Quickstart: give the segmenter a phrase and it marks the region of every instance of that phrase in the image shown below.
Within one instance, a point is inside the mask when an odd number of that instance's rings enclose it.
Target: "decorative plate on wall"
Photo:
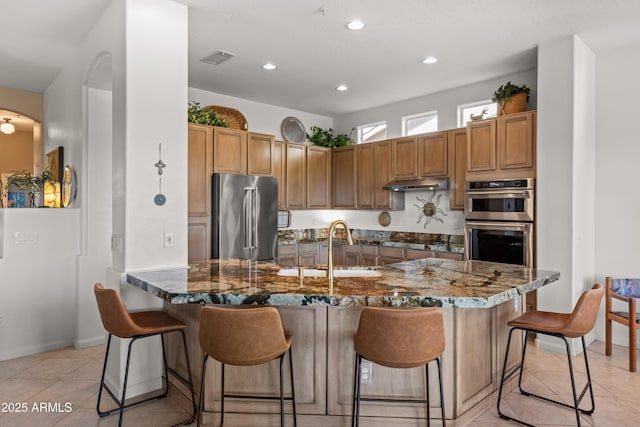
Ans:
[[[284,139],[288,142],[300,143],[304,142],[306,137],[306,133],[305,128],[301,121],[295,117],[290,116],[282,120],[281,127],[281,132]]]
[[[77,193],[77,180],[75,170],[72,166],[65,166],[61,183],[61,207],[70,207],[75,200]]]

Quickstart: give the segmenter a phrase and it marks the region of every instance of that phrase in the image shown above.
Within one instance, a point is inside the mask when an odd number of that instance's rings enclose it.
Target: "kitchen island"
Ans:
[[[327,278],[284,273],[278,265],[262,262],[234,260],[213,260],[192,264],[189,268],[130,273],[125,276],[127,282],[163,299],[167,311],[187,323],[192,366],[196,367],[196,387],[199,387],[199,368],[203,359],[198,343],[198,324],[199,304],[262,304],[276,306],[280,312],[285,329],[294,336],[293,347],[297,408],[301,425],[345,426],[349,424],[354,366],[353,337],[362,306],[408,307],[415,306],[436,306],[444,309],[446,345],[443,361],[446,413],[450,425],[463,425],[494,403],[508,331],[506,323],[521,314],[524,294],[558,280],[560,273],[523,268],[519,266],[475,261],[468,262],[429,258],[376,267],[365,277],[336,277],[330,295]],[[371,373],[371,383],[361,386],[364,395],[390,398],[423,397],[424,369],[395,370],[374,366]],[[227,369],[226,386],[230,393],[272,394],[278,387],[277,363],[263,366]],[[424,405],[400,403],[363,402],[361,413],[365,425],[423,425]],[[253,426],[264,413],[278,414],[278,404],[268,401],[236,402],[230,399],[225,406],[225,411],[238,412],[241,422]],[[209,371],[208,385],[216,379],[215,393],[207,394],[206,411],[219,410],[219,365]],[[430,371],[430,386],[433,410],[432,417],[440,417],[435,369]],[[170,356],[180,363],[179,344],[171,342]],[[520,357],[518,348],[512,351],[509,366],[515,365]]]

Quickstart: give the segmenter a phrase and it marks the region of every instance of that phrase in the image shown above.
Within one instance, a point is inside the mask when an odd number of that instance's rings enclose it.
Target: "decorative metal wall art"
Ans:
[[[414,204],[420,212],[417,223],[420,223],[423,217],[425,218],[424,229],[433,220],[443,223],[445,222],[442,219],[438,217],[438,214],[442,214],[444,216],[448,216],[442,209],[438,207],[442,194],[438,194],[437,198],[434,200],[436,193],[435,189],[432,195],[426,200],[416,197],[417,200],[422,203],[422,205]]]
[[[163,170],[167,165],[162,161],[161,156],[161,142],[159,145],[159,160],[154,165],[157,169],[157,173],[159,177],[159,189],[158,193],[154,197],[154,203],[158,206],[163,206],[166,202],[166,196],[162,193],[161,184],[162,180],[161,175],[163,174]]]

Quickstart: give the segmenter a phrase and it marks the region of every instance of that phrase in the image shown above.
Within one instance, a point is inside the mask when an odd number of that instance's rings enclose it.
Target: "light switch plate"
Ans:
[[[35,231],[29,232],[21,232],[17,231],[16,233],[15,231],[14,238],[15,244],[19,245],[28,244],[36,244],[37,242],[37,234]]]

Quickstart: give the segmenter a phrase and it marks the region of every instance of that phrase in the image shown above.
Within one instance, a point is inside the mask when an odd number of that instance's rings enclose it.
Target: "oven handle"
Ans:
[[[523,231],[527,231],[532,228],[533,223],[527,222],[522,223],[514,222],[492,222],[482,221],[478,222],[470,221],[465,221],[465,229],[473,228],[486,230],[497,229],[501,229]]]
[[[516,198],[518,197],[531,198],[531,191],[516,191],[510,192],[488,191],[467,191],[467,196],[472,197],[477,195],[484,196],[491,196],[491,198]]]

